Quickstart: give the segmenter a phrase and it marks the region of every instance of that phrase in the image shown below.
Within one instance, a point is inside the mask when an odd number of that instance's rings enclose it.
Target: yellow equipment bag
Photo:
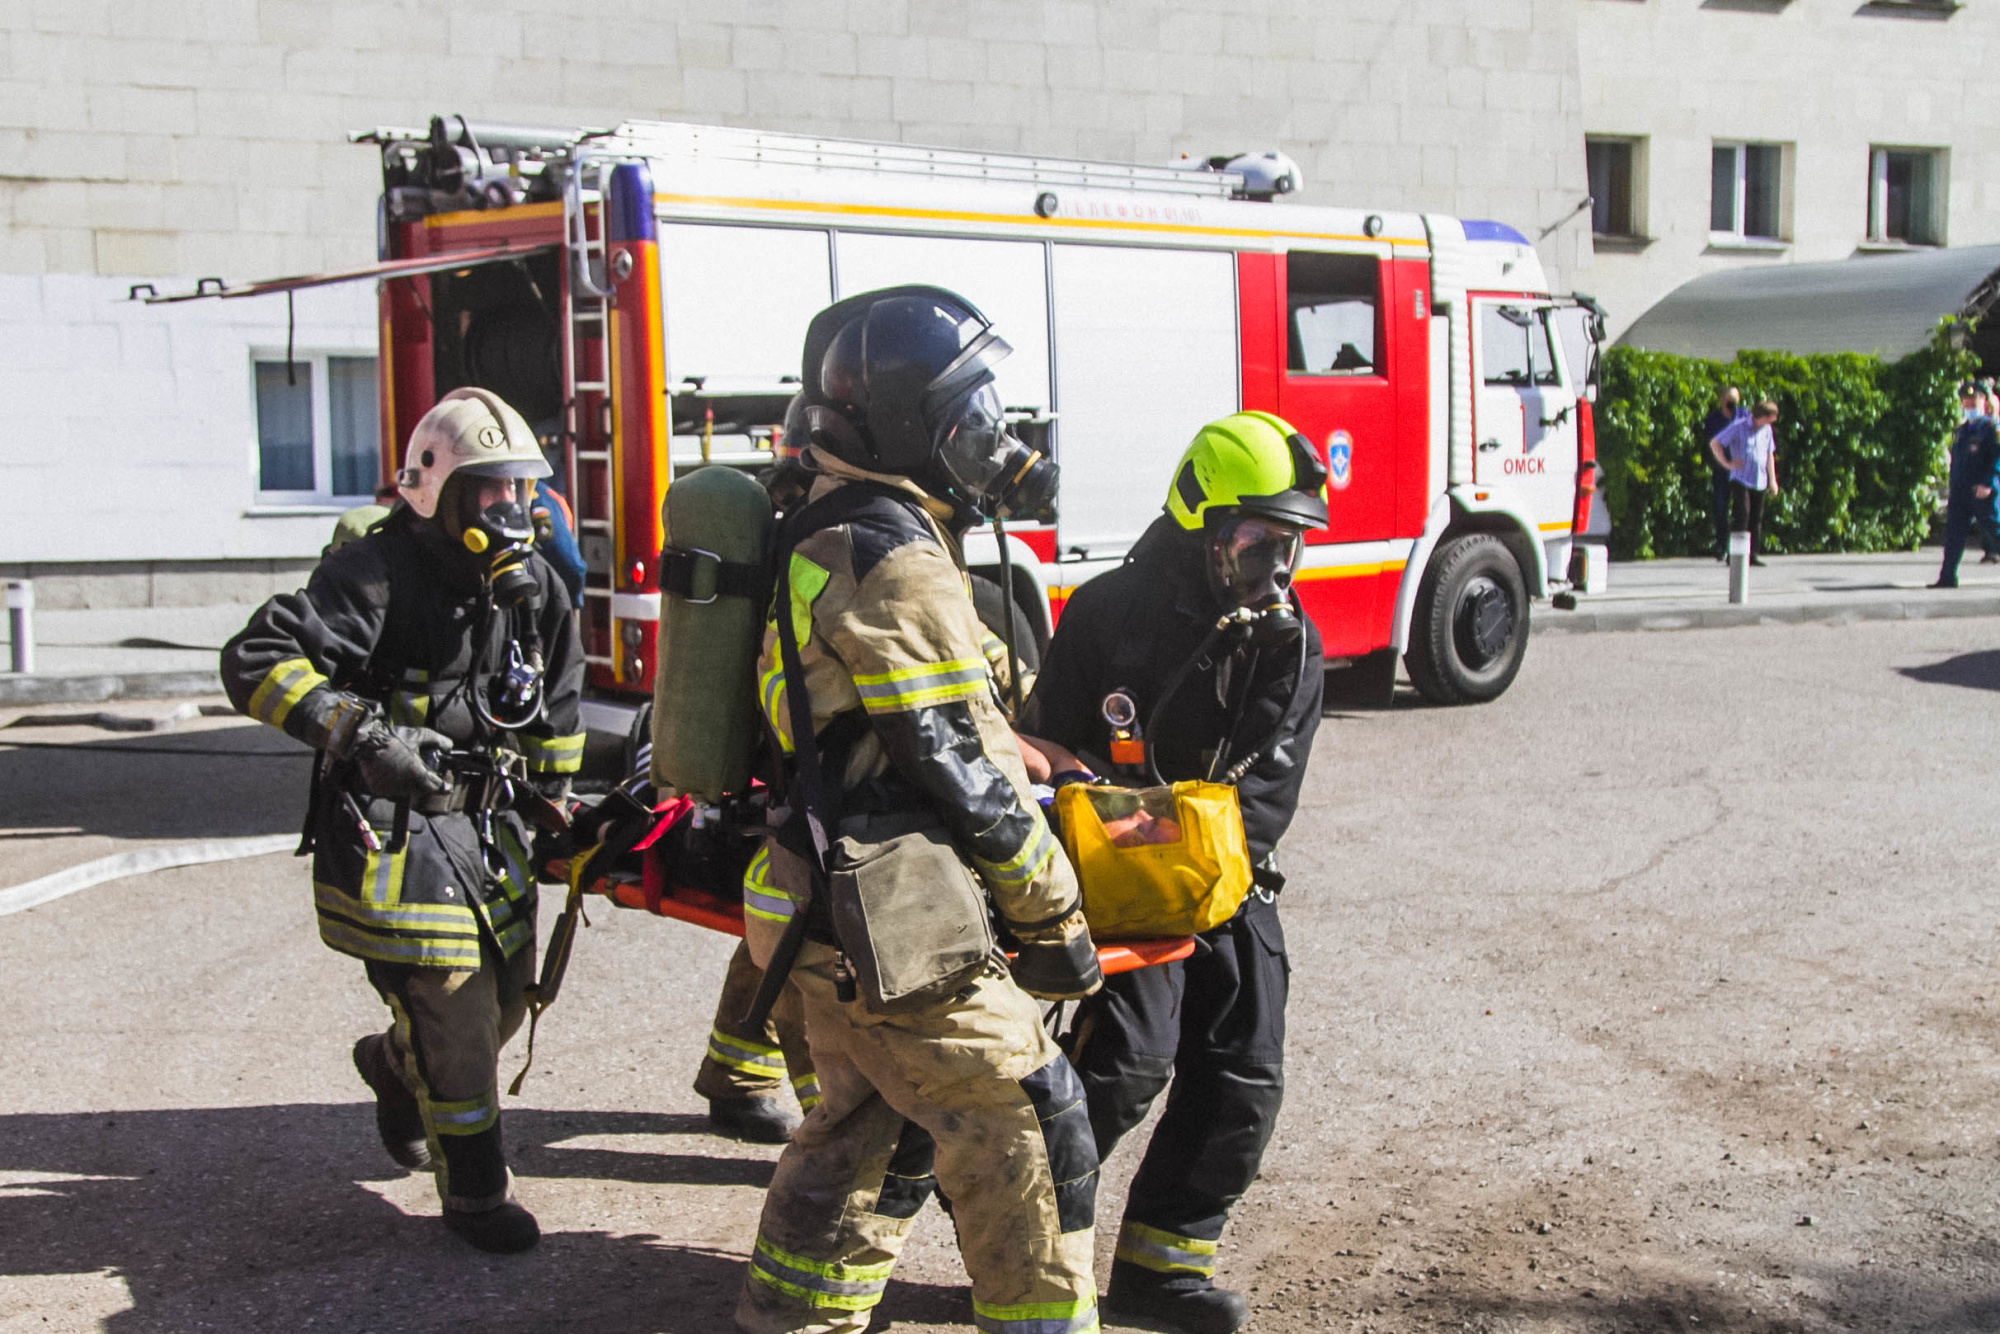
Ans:
[[[1251,872],[1237,792],[1232,785],[1185,780],[1166,787],[1139,789],[1071,783],[1056,791],[1056,808],[1062,841],[1079,877],[1085,915],[1093,937],[1101,940],[1193,935],[1218,925],[1235,915],[1251,885]]]

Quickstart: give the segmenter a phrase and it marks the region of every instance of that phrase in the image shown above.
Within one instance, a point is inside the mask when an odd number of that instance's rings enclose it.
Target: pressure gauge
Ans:
[[[1111,727],[1120,730],[1131,730],[1138,721],[1137,703],[1128,692],[1121,688],[1115,689],[1104,697],[1101,707],[1102,716]]]

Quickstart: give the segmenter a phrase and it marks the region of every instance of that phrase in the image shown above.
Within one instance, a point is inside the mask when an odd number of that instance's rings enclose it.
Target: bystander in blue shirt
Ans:
[[[586,566],[576,539],[574,523],[567,501],[547,480],[539,480],[530,505],[530,517],[536,533],[536,547],[555,570],[570,594],[573,606],[582,608]]]

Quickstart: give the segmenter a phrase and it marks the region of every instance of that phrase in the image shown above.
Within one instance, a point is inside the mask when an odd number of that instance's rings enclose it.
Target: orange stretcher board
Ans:
[[[644,911],[740,938],[744,932],[741,903],[690,887],[667,885],[661,858],[646,856],[643,879],[634,879],[624,873],[600,878],[585,888],[610,899],[618,906]],[[1097,948],[1100,969],[1106,976],[1184,959],[1194,953],[1195,943],[1191,936],[1102,943]],[[565,868],[561,862],[548,867],[552,875],[561,875]]]

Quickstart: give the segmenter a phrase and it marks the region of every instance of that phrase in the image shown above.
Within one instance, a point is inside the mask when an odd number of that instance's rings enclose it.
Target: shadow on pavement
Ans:
[[[0,826],[27,829],[56,827],[115,838],[188,840],[290,833],[300,828],[310,775],[310,750],[268,727],[246,721],[242,726],[54,745],[37,737],[48,728],[0,729],[0,791],[9,795]]]
[[[1987,650],[1963,654],[1932,664],[1897,669],[1900,674],[1912,680],[1930,684],[1940,684],[1995,691],[2000,691],[2000,650]]]
[[[359,1103],[0,1116],[0,1276],[112,1273],[130,1290],[131,1308],[104,1322],[107,1330],[257,1329],[412,1330],[436,1329],[646,1331],[699,1334],[728,1329],[744,1260],[654,1236],[551,1231],[535,1251],[520,1257],[484,1257],[449,1236],[433,1217],[408,1215],[364,1184],[394,1179],[374,1140],[371,1107]],[[642,1183],[764,1185],[773,1167],[769,1161],[560,1147],[560,1141],[583,1135],[693,1133],[704,1118],[616,1112],[564,1112],[509,1109],[505,1124],[530,1203],[536,1177],[587,1177]],[[964,1298],[954,1289],[899,1284],[895,1303],[905,1318],[964,1318]],[[671,1230],[673,1214],[663,1198],[658,1221]]]

